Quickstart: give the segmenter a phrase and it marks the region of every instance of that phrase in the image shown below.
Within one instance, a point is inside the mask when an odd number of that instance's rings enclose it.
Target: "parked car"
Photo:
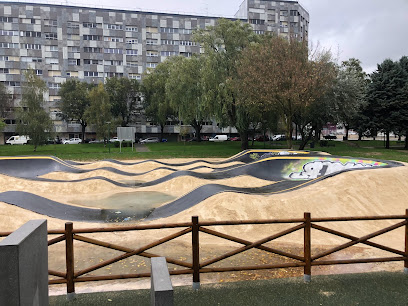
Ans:
[[[25,136],[21,135],[23,136],[12,136],[6,141],[6,145],[24,145],[28,143],[30,139],[29,136]]]
[[[334,134],[329,134],[322,137],[325,137],[323,138],[328,140],[337,139],[337,136]]]
[[[216,142],[220,142],[227,141],[228,138],[227,135],[215,135],[215,136],[209,139],[209,141]]]
[[[286,140],[286,135],[282,134],[277,134],[279,135],[275,135],[272,137],[272,141],[282,141]]]
[[[65,139],[61,142],[64,144],[79,144],[83,141],[79,138],[72,138],[70,139]]]
[[[109,142],[119,142],[119,141],[118,137],[114,137],[110,139]]]
[[[139,143],[143,144],[144,143],[157,143],[159,142],[159,138],[155,137],[152,137],[148,138],[139,140]]]
[[[241,141],[241,138],[239,137],[233,137],[229,140],[232,141]]]

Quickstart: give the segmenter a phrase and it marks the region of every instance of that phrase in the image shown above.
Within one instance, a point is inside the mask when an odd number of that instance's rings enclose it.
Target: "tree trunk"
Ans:
[[[390,133],[388,130],[386,133],[386,145],[385,143],[386,149],[390,149]]]
[[[344,140],[348,141],[349,128],[350,127],[345,125],[346,130],[345,139]]]
[[[241,143],[241,149],[243,150],[247,150],[249,148],[248,141],[248,132],[246,131],[244,132],[240,132],[239,135],[240,133]]]
[[[194,120],[191,124],[195,130],[196,132],[196,134],[197,142],[201,142],[201,133],[202,125],[200,124],[194,119]]]
[[[85,137],[85,130],[87,126],[87,124],[81,123],[82,133],[82,143],[84,143]]]
[[[164,134],[164,124],[160,124],[160,142],[162,142]]]
[[[361,141],[362,139],[362,132],[359,132],[358,134],[359,138],[358,136],[358,141]]]
[[[408,149],[408,131],[406,131],[405,136],[405,144],[404,148],[407,149]]]

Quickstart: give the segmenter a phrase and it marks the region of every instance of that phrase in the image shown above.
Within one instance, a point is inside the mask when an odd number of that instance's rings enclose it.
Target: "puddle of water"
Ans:
[[[129,186],[135,187],[140,185],[145,182],[140,180],[125,179],[123,180],[118,180],[118,182],[126,185]]]
[[[110,196],[105,198],[92,200],[93,199],[79,199],[71,200],[70,203],[87,207],[116,210],[137,213],[149,212],[164,203],[175,199],[175,197],[170,195],[158,192],[150,191],[136,191],[138,192],[120,193],[114,194]]]

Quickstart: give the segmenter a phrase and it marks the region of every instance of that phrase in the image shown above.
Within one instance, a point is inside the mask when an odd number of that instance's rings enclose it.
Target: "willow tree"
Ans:
[[[45,104],[44,95],[48,89],[45,82],[37,76],[33,70],[29,69],[24,74],[25,79],[22,85],[22,93],[21,108],[17,110],[17,132],[22,135],[27,135],[30,137],[30,141],[34,146],[34,151],[36,151],[38,146],[46,142],[46,141],[53,129],[53,124],[48,112],[45,109]]]
[[[111,121],[114,119],[111,112],[111,105],[108,94],[105,89],[102,83],[100,83],[95,87],[91,89],[88,95],[90,102],[89,106],[85,112],[85,118],[88,122],[94,126],[97,136],[106,139],[109,137],[108,132],[112,124],[114,126],[117,124]]]
[[[61,85],[61,89],[59,90],[59,94],[61,97],[60,107],[62,119],[67,120],[78,120],[81,126],[82,136],[82,141],[86,140],[85,139],[85,130],[88,124],[88,123],[85,117],[85,113],[87,109],[90,105],[89,94],[89,90],[95,85],[86,83],[88,82],[78,80],[78,79],[71,78]]]
[[[306,42],[290,41],[279,36],[273,35],[264,39],[261,43],[252,45],[241,53],[238,66],[239,84],[242,91],[242,95],[246,97],[245,102],[250,104],[256,109],[262,110],[275,109],[283,118],[285,125],[289,148],[292,148],[293,122],[295,115],[301,116],[303,122],[309,120],[309,106],[324,94],[329,83],[333,79],[329,63],[331,58],[329,53],[315,54],[311,59]],[[302,130],[306,128],[307,124],[302,124]]]
[[[160,140],[162,140],[164,132],[164,128],[167,120],[174,116],[174,111],[170,104],[170,100],[166,92],[166,85],[170,76],[170,71],[175,62],[179,60],[176,56],[168,59],[161,63],[152,71],[145,72],[142,84],[143,102],[146,117],[152,122],[160,126],[161,129],[160,134]]]
[[[203,86],[205,94],[204,101],[210,111],[223,126],[227,125],[236,127],[241,137],[242,145],[242,149],[248,149],[248,132],[251,121],[251,117],[246,104],[238,102],[241,98],[240,93],[236,86],[236,81],[238,77],[238,60],[243,50],[254,42],[258,41],[259,37],[254,32],[251,26],[238,20],[234,21],[223,19],[219,19],[216,25],[208,27],[195,33],[195,40],[200,43],[204,50],[205,61],[202,71]]]
[[[205,63],[200,56],[193,56],[192,58],[180,57],[175,65],[172,65],[169,78],[166,84],[166,94],[170,101],[170,105],[178,116],[179,119],[189,123],[195,130],[197,141],[201,141],[201,131],[204,121],[209,118],[209,111],[204,98],[205,93],[204,89],[202,76],[203,66]]]

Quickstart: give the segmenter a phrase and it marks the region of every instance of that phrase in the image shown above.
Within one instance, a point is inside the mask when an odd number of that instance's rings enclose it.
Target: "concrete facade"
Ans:
[[[140,80],[145,69],[153,69],[161,62],[170,56],[182,55],[187,57],[202,51],[199,45],[193,41],[192,34],[193,30],[215,25],[218,17],[104,9],[56,5],[8,2],[1,2],[0,7],[0,79],[16,97],[15,107],[19,107],[21,92],[22,72],[29,68],[34,69],[38,75],[46,81],[48,86],[47,105],[57,133],[60,137],[78,137],[82,129],[78,122],[63,122],[58,115],[60,111],[58,105],[60,98],[58,91],[62,83],[69,78],[76,78],[92,83],[104,82],[106,78],[114,76]],[[258,34],[273,32],[289,37],[290,34],[300,40],[307,40],[308,14],[297,1],[285,1],[245,0],[236,15],[239,20],[250,23]],[[136,117],[134,124],[139,134],[157,134],[161,129],[145,121],[142,110]],[[0,134],[0,142],[15,133],[16,123],[14,117],[14,107],[8,111],[3,138]],[[222,132],[212,120],[203,127],[203,134],[210,134]],[[180,127],[170,122],[164,132],[176,135]],[[88,134],[93,131],[87,128]]]
[[[18,305],[33,305],[35,306],[48,305],[48,254],[47,231],[47,220],[33,220],[28,222],[0,242],[0,305],[7,305],[11,306]]]

